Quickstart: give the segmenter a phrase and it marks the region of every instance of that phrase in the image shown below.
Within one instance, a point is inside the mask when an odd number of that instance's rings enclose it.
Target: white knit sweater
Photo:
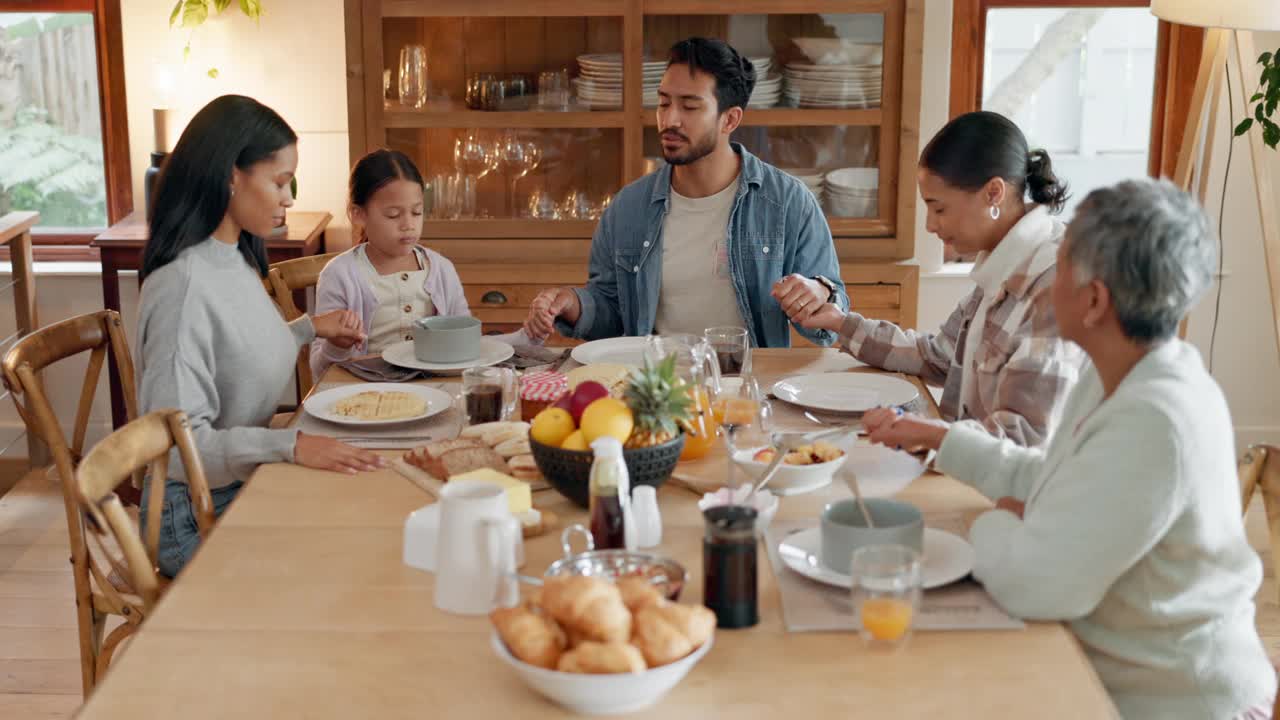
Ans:
[[[1023,520],[1005,510],[983,514],[970,530],[977,557],[974,574],[1005,609],[1026,619],[1068,620],[1124,718],[1197,719],[1230,718],[1252,706],[1267,706],[1276,691],[1276,678],[1254,626],[1254,597],[1262,578],[1261,562],[1245,538],[1236,472],[1232,426],[1225,399],[1192,346],[1173,339],[1143,357],[1107,400],[1097,373],[1090,365],[1068,399],[1062,421],[1045,449],[1027,449],[960,425],[949,431],[938,454],[938,469],[971,484],[993,500],[1007,495],[1027,502]]]

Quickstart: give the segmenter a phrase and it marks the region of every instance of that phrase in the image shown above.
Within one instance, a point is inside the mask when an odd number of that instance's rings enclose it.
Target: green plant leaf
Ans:
[[[1280,104],[1280,99],[1276,98],[1270,98],[1266,103],[1266,110],[1265,114],[1269,117],[1275,114],[1276,109],[1278,104]]]
[[[209,8],[207,0],[185,0],[182,16],[182,26],[185,28],[194,28],[203,24],[208,18],[208,12]]]
[[[207,72],[208,77],[214,79],[218,79],[219,75],[219,70],[215,67],[211,67]]]
[[[1246,118],[1238,124],[1234,130],[1234,135],[1238,137],[1243,135],[1248,132],[1254,122],[1252,118]]]
[[[1264,119],[1264,109],[1262,104],[1258,104],[1260,105],[1255,106],[1255,111],[1254,115],[1256,120],[1261,123]]]
[[[260,0],[239,0],[239,5],[243,14],[254,20],[260,20],[263,12]]]
[[[169,25],[171,29],[178,23],[184,3],[184,0],[177,0],[174,6],[169,19]]]
[[[1259,56],[1258,60],[1258,64],[1267,65],[1270,61],[1272,57],[1272,52],[1264,52]]]
[[[220,13],[227,9],[231,5],[231,0],[213,0],[214,4],[215,13]]]
[[[183,64],[189,62],[191,53],[191,47],[189,41],[183,48]]]
[[[1263,93],[1258,93],[1254,94],[1248,102],[1253,103],[1263,99],[1264,97]]]
[[[1280,143],[1280,125],[1268,121],[1263,131],[1263,142],[1274,150]]]

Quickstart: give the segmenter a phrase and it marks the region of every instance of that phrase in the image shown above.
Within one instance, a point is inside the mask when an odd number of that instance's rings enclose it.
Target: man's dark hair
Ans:
[[[692,37],[678,42],[671,48],[668,59],[668,65],[688,65],[691,71],[704,71],[715,78],[715,92],[718,112],[722,113],[733,107],[745,108],[755,86],[756,74],[752,63],[724,41],[712,38]]]

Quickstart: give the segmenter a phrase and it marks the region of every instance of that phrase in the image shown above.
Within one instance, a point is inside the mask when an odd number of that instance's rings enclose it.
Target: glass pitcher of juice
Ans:
[[[714,418],[712,406],[720,387],[719,366],[714,349],[704,338],[690,334],[655,335],[649,338],[645,352],[650,361],[656,363],[672,353],[676,353],[676,376],[685,383],[693,400],[690,419],[684,428],[686,433],[685,445],[679,460],[697,459],[704,456],[716,440],[718,427]]]

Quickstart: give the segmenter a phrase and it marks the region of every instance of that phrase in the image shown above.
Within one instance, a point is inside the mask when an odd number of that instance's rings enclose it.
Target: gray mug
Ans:
[[[415,356],[420,362],[445,364],[465,362],[477,359],[480,355],[481,323],[478,319],[468,316],[433,316],[419,319],[413,323],[414,351]]]
[[[868,498],[865,502],[875,527],[869,529],[855,499],[851,498],[827,504],[823,511],[820,525],[821,547],[821,563],[828,569],[843,575],[851,574],[852,553],[862,546],[894,544],[903,545],[923,552],[924,517],[919,509],[909,503],[885,498]]]

